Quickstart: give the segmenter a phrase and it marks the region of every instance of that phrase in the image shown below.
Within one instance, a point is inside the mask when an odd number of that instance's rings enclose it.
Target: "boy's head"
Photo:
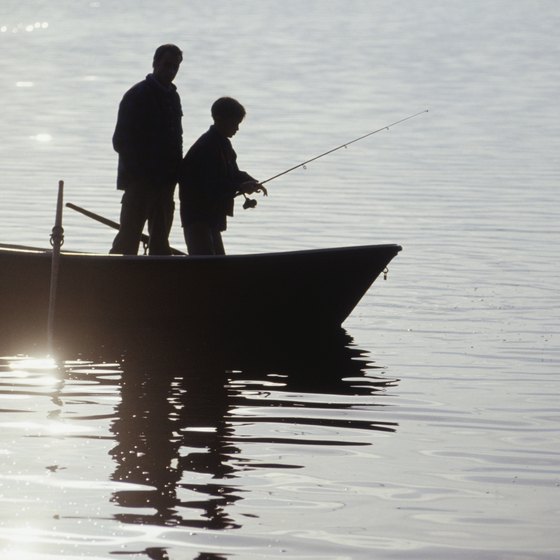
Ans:
[[[227,137],[232,137],[237,131],[246,114],[244,107],[236,100],[230,97],[222,97],[215,101],[211,108],[211,114],[217,128]]]
[[[212,104],[211,113],[214,120],[226,119],[237,119],[239,123],[244,119],[246,112],[243,106],[236,100],[230,97],[221,97]]]

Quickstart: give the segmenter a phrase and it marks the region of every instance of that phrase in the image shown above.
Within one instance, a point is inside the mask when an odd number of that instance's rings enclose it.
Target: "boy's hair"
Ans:
[[[217,120],[229,118],[236,118],[241,122],[244,118],[246,114],[245,108],[236,100],[230,97],[221,97],[213,103],[211,110],[211,114],[214,120]]]
[[[165,54],[169,52],[177,56],[181,62],[183,59],[183,54],[181,50],[176,45],[172,44],[164,44],[159,46],[156,50],[154,54],[153,61],[154,66]]]

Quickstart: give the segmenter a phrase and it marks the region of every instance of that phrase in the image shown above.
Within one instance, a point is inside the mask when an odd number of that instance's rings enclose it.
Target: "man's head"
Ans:
[[[179,69],[179,67],[183,59],[182,51],[175,45],[171,44],[165,44],[158,47],[155,52],[153,59],[153,73],[155,78],[163,85],[167,87],[171,85]]]
[[[246,114],[244,107],[235,99],[228,97],[222,97],[215,101],[211,108],[212,117],[218,129],[227,137],[232,137],[237,131]]]

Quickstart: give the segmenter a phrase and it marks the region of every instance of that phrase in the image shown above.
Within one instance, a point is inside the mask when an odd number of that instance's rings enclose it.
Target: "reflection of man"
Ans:
[[[116,127],[113,138],[113,146],[119,155],[117,188],[123,191],[119,232],[115,238],[110,253],[137,254],[143,228],[147,220],[150,236],[149,253],[153,255],[171,254],[168,239],[173,219],[174,205],[173,198],[182,156],[182,112],[180,98],[173,82],[182,60],[182,51],[176,45],[166,44],[157,48],[153,60],[153,73],[127,91],[120,103]]]
[[[222,360],[212,354],[187,351],[171,337],[170,343],[142,348],[135,346],[122,365],[121,396],[111,428],[116,444],[109,453],[116,462],[112,480],[129,484],[117,485],[112,500],[120,509],[115,512],[116,520],[135,524],[178,525],[198,528],[222,529],[239,527],[231,518],[228,506],[241,498],[239,489],[226,482],[239,467],[230,459],[241,452],[232,444],[233,428],[226,420],[229,408],[228,393]]]

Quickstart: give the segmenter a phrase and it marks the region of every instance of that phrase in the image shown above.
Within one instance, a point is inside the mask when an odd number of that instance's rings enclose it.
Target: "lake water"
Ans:
[[[224,241],[230,254],[378,243],[400,243],[404,251],[392,262],[387,282],[379,278],[345,324],[345,338],[253,347],[250,334],[244,348],[204,350],[176,344],[89,349],[47,361],[33,347],[0,346],[0,551],[3,559],[43,560],[64,558],[241,559],[557,559],[560,555],[560,266],[558,186],[560,175],[560,8],[556,0],[392,0],[180,1],[163,0],[80,1],[0,0],[1,92],[4,110],[0,130],[0,242],[47,246],[53,223],[58,179],[65,180],[65,199],[117,221],[120,197],[115,188],[116,158],[110,144],[118,104],[125,90],[148,74],[155,46],[175,41],[186,55],[176,82],[184,104],[185,148],[209,126],[209,105],[220,95],[234,95],[249,111],[234,142],[241,167],[262,180],[327,150],[427,108],[429,112],[352,145],[269,183],[270,196],[251,211],[238,210]],[[107,252],[115,232],[67,209],[64,219],[66,249]],[[184,249],[178,219],[172,233],[172,244]]]

